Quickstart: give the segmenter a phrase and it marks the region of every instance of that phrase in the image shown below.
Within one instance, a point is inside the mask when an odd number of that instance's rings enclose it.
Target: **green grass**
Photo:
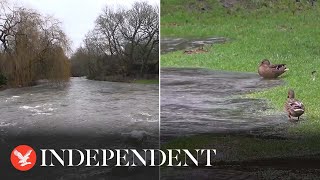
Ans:
[[[159,84],[159,79],[142,79],[138,80],[134,80],[133,83],[142,84]]]
[[[257,72],[257,68],[261,60],[265,58],[270,59],[272,63],[286,63],[290,70],[281,78],[287,83],[283,86],[249,95],[258,98],[264,98],[269,100],[274,107],[280,111],[283,111],[283,106],[286,99],[287,92],[289,88],[294,89],[296,93],[296,98],[302,101],[306,107],[306,112],[303,116],[304,121],[300,125],[290,129],[290,132],[305,135],[320,135],[320,111],[319,107],[320,87],[319,77],[314,81],[311,80],[311,72],[315,70],[319,71],[320,63],[320,8],[311,6],[305,3],[295,4],[294,1],[285,1],[275,4],[270,3],[258,9],[253,9],[247,10],[240,6],[232,9],[224,9],[217,0],[207,0],[213,6],[207,11],[203,12],[190,8],[190,4],[195,1],[161,0],[161,37],[225,37],[229,39],[228,43],[214,45],[206,47],[209,51],[208,53],[187,55],[180,51],[169,53],[161,56],[161,67],[198,67],[221,70],[245,72]],[[269,1],[260,0],[261,4]],[[203,4],[198,4],[198,6],[203,6]]]

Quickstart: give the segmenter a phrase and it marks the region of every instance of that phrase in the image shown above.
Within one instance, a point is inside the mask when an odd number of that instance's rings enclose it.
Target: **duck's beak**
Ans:
[[[285,68],[284,71],[288,71],[289,69],[290,68]]]

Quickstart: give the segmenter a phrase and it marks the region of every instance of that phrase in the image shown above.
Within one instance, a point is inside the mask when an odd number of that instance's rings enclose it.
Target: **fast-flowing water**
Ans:
[[[0,139],[2,155],[10,152],[16,145],[25,144],[38,148],[75,148],[79,149],[90,148],[158,148],[159,126],[159,90],[158,85],[152,85],[96,81],[88,80],[84,78],[71,78],[70,82],[62,85],[45,83],[32,87],[9,89],[0,92]],[[107,173],[106,169],[88,168],[69,172],[70,168],[62,168],[46,177],[57,178],[64,178],[71,177],[77,179],[84,176],[89,178],[96,178],[95,174]],[[31,179],[45,177],[40,174],[36,177],[30,176]],[[5,162],[11,164],[7,158]]]
[[[53,133],[61,133],[73,135],[84,134],[109,135],[116,135],[125,136],[126,134],[145,133],[156,137],[158,133],[158,85],[145,85],[124,83],[93,81],[82,78],[72,78],[70,82],[64,86],[52,85],[46,83],[39,86],[14,89],[10,89],[0,92],[0,109],[1,119],[0,126],[2,133],[7,133],[11,135],[20,135],[32,133],[40,134]]]
[[[219,71],[191,68],[168,68],[162,69],[161,80],[161,138],[170,137],[192,135],[206,133],[220,133],[249,132],[258,128],[275,126],[288,121],[285,114],[272,113],[270,114],[266,113],[269,108],[267,101],[259,99],[247,98],[240,97],[239,95],[252,92],[281,84],[281,80],[264,80],[254,73],[240,73]],[[286,97],[284,93],[284,101]]]

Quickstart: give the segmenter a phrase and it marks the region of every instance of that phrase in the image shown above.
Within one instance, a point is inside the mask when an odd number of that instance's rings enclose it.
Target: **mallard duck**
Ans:
[[[286,64],[271,64],[269,60],[267,59],[263,59],[259,67],[258,72],[261,77],[269,79],[276,78],[288,70],[290,69],[286,68]]]
[[[285,104],[285,108],[288,114],[289,119],[291,120],[291,117],[298,117],[298,121],[300,117],[304,112],[305,111],[303,103],[295,99],[295,95],[293,90],[289,90],[288,93],[288,98],[286,103]]]

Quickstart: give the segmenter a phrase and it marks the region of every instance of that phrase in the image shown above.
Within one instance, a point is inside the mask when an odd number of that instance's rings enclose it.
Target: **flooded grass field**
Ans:
[[[190,68],[187,62],[185,67],[167,67],[161,69],[161,148],[211,148],[217,149],[217,155],[214,159],[216,165],[211,169],[201,167],[179,168],[161,168],[161,179],[192,179],[196,178],[205,179],[217,179],[221,180],[232,179],[267,179],[273,178],[289,179],[296,178],[313,179],[319,177],[319,171],[316,166],[319,162],[319,155],[314,138],[305,139],[300,137],[292,137],[293,133],[288,133],[291,127],[299,126],[300,122],[296,123],[289,122],[286,113],[273,108],[268,99],[261,99],[251,95],[273,88],[285,86],[286,82],[280,79],[270,80],[263,80],[257,73],[233,72],[200,68]],[[178,38],[171,41],[167,39],[162,47],[166,47],[162,53],[180,50],[169,55],[176,58],[171,61],[180,61],[185,58],[195,60],[200,56],[201,59],[207,55],[195,55],[188,56],[180,51],[213,44],[197,43],[202,39]],[[303,124],[307,119],[305,115],[302,120]],[[287,97],[283,96],[283,103]],[[206,37],[201,40],[206,41]]]
[[[288,123],[286,115],[275,111],[268,114],[267,111],[272,111],[268,105],[267,101],[262,99],[244,98],[241,95],[283,84],[282,80],[263,80],[257,74],[251,73],[240,73],[191,68],[167,68],[162,69],[161,84],[161,138],[169,136],[175,137],[209,133],[216,133],[227,134],[234,133],[253,134],[251,133],[263,134],[263,131],[259,132],[257,130],[269,127],[280,126]],[[275,132],[268,132],[268,135],[278,135],[282,133],[276,130]]]

